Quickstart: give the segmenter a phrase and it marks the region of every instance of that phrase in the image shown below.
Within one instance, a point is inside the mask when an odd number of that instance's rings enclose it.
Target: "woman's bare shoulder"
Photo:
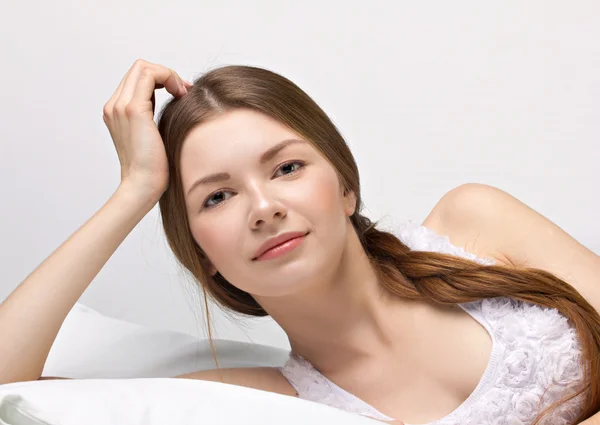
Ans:
[[[488,185],[476,183],[467,183],[454,188],[446,193],[437,203],[422,224],[440,235],[448,236],[451,243],[482,258],[493,259],[498,265],[515,266],[496,243],[486,233],[482,222],[485,211],[491,208],[492,200],[498,199],[498,193],[506,193],[499,189]],[[497,209],[503,209],[495,205],[502,201],[498,201],[493,205]]]

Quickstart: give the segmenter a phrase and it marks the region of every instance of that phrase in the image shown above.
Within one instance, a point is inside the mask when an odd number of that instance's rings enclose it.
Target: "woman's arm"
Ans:
[[[94,278],[125,238],[146,214],[151,210],[158,200],[145,197],[128,185],[122,183],[104,206],[28,276],[7,298],[0,306],[0,384],[35,380],[39,379],[51,347],[68,313]]]

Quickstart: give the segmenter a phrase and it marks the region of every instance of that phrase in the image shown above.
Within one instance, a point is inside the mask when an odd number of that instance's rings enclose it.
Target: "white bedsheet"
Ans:
[[[190,425],[194,424],[211,425],[231,424],[290,425],[323,424],[374,425],[380,422],[323,405],[295,398],[253,389],[214,382],[196,380],[165,378],[140,378],[136,379],[96,379],[39,381],[16,383],[0,386],[0,425],[115,425],[119,424],[136,425]]]

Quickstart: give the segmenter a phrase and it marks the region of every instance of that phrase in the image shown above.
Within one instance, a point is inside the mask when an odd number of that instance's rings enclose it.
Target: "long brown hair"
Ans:
[[[380,284],[391,293],[407,299],[432,301],[441,305],[448,305],[504,296],[556,309],[570,320],[577,332],[582,344],[583,389],[554,403],[537,417],[534,424],[555,407],[583,393],[583,412],[574,423],[578,423],[600,410],[600,317],[591,305],[570,285],[548,272],[537,269],[481,264],[451,255],[432,252],[411,251],[395,234],[377,229],[376,224],[360,213],[363,208],[357,164],[340,132],[320,107],[302,90],[287,78],[266,69],[249,66],[226,66],[211,70],[196,80],[188,95],[168,101],[159,114],[158,129],[164,141],[169,163],[170,183],[159,202],[160,213],[168,242],[175,256],[182,266],[187,269],[216,302],[226,309],[251,316],[267,316],[266,312],[251,295],[237,288],[217,273],[214,277],[209,273],[205,254],[192,237],[187,217],[179,163],[182,144],[187,134],[194,128],[214,116],[238,108],[248,108],[262,113],[279,121],[306,139],[328,159],[335,169],[344,188],[356,194],[357,207],[350,219],[362,245],[378,273]]]

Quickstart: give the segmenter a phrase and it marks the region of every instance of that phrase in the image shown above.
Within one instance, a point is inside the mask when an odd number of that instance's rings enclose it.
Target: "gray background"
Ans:
[[[42,261],[105,203],[119,184],[120,174],[116,153],[102,119],[102,108],[137,57],[168,66],[189,80],[213,67],[232,63],[265,66],[295,81],[325,109],[346,137],[359,163],[367,212],[374,220],[386,215],[396,222],[412,219],[420,222],[445,192],[464,182],[482,182],[506,190],[555,222],[588,247],[600,253],[600,226],[597,219],[600,206],[600,3],[594,1],[412,2],[302,1],[199,2],[141,0],[89,2],[58,0],[51,2],[3,2],[0,24],[1,77],[4,84],[0,113],[1,264],[0,299],[4,298]],[[105,314],[149,326],[205,335],[201,300],[186,275],[177,268],[166,244],[155,207],[132,232],[93,281],[79,301]],[[284,334],[271,320],[233,320],[212,308],[217,337],[289,347]],[[163,102],[168,94],[160,89],[156,101]]]

